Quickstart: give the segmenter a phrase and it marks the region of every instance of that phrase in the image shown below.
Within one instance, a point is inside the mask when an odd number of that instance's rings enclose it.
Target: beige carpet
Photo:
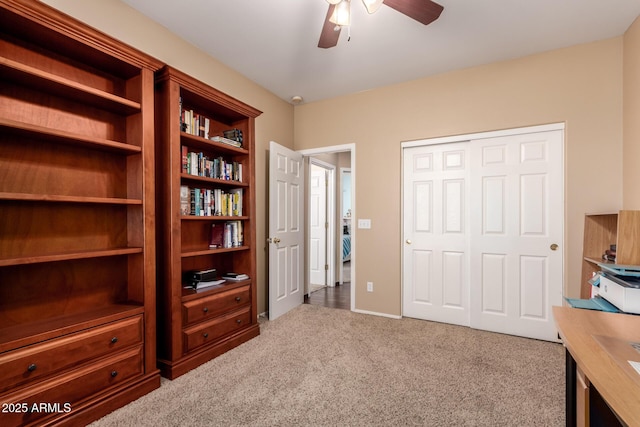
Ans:
[[[397,320],[308,305],[303,305],[276,320],[262,322],[260,336],[173,381],[164,381],[160,388],[94,423],[94,427],[123,426],[405,426],[564,426],[564,351],[561,345],[449,325],[410,319]]]

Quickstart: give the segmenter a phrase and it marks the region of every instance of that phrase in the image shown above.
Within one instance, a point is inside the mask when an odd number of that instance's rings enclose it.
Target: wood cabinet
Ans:
[[[154,143],[154,73],[162,64],[34,0],[0,0],[0,403],[24,406],[1,417],[3,426],[56,422],[83,425],[160,386],[160,375],[156,367],[155,314]],[[34,409],[33,404],[49,406]]]
[[[589,214],[585,215],[582,272],[580,298],[591,298],[591,286],[588,282],[596,271],[600,270],[599,263],[604,263],[603,254],[612,245],[616,245],[616,265],[640,265],[640,217],[640,211],[634,210],[622,210],[616,213]]]
[[[158,364],[164,376],[172,379],[258,335],[256,281],[256,251],[255,220],[254,123],[259,111],[214,89],[170,67],[165,67],[156,76],[156,137],[158,269]],[[249,280],[227,281],[219,286],[205,288],[197,291],[188,287],[184,276],[188,271],[215,269],[219,275],[230,272],[248,274]],[[212,228],[225,230],[233,226],[241,229],[231,241],[211,245]],[[231,130],[242,133],[242,147],[213,140]],[[239,201],[221,203],[213,195],[216,191],[218,195],[240,194]],[[215,163],[228,165],[231,172],[221,173]],[[232,209],[225,207],[225,203],[240,203]],[[185,112],[189,123],[182,125]],[[199,125],[195,123],[195,117],[200,119]]]

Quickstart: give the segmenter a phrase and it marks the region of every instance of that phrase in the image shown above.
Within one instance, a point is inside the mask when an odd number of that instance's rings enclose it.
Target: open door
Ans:
[[[304,259],[304,172],[303,155],[270,141],[269,194],[269,319],[273,320],[304,302]]]

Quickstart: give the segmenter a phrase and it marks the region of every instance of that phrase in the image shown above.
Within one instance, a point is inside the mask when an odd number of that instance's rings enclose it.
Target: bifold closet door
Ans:
[[[558,130],[475,140],[470,145],[472,178],[470,203],[472,207],[471,222],[471,326],[480,329],[557,342],[558,337],[551,310],[552,305],[562,305],[563,201],[563,132]]]
[[[513,134],[488,138],[478,138],[465,142],[405,147],[403,153],[403,316],[469,326],[475,328],[552,341],[558,341],[550,307],[562,304],[563,174],[563,130],[551,130],[542,132]]]
[[[468,210],[467,203],[469,190],[468,143],[455,143],[404,148],[403,223],[403,316],[469,326],[469,297]]]

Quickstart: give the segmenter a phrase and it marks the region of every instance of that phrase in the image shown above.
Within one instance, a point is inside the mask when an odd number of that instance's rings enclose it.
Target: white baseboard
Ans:
[[[357,313],[377,316],[390,318],[395,319],[400,319],[403,317],[398,315],[393,315],[385,313],[374,312],[370,311],[356,309],[352,310],[352,311]]]

